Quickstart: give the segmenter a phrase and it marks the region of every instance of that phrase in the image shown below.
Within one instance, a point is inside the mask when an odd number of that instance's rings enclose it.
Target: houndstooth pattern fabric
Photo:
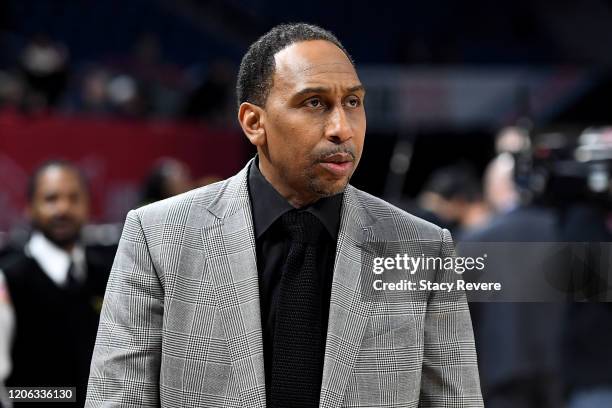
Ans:
[[[106,292],[90,373],[86,407],[265,407],[265,379],[254,231],[247,185],[248,164],[242,171],[230,179],[134,210],[128,214]],[[409,243],[415,255],[446,256],[452,254],[452,241],[449,232],[408,214],[373,196],[348,186],[344,194],[334,270],[320,402],[320,407],[481,407],[482,403],[470,317],[465,297],[447,299],[437,292],[414,300],[393,294],[380,299],[367,292],[369,275],[361,273],[363,249],[366,242],[400,241]]]

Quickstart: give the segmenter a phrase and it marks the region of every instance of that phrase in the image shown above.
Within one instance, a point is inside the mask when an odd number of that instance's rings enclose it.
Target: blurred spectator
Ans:
[[[111,110],[108,89],[109,75],[107,71],[101,68],[97,68],[89,71],[85,74],[82,80],[82,86],[80,95],[82,107],[85,112],[96,113],[107,113]]]
[[[76,386],[77,407],[84,403],[90,361],[96,334],[101,305],[114,251],[98,248],[85,247],[80,241],[81,230],[89,215],[89,197],[84,178],[75,166],[66,161],[52,161],[44,164],[33,174],[28,187],[29,205],[27,211],[31,220],[33,231],[23,250],[3,262],[2,270],[15,315],[16,328],[11,355],[12,369],[6,386]],[[5,342],[11,331],[0,331]]]
[[[484,180],[484,193],[485,199],[491,209],[496,213],[503,213],[508,212],[515,208],[519,203],[519,194],[516,188],[514,180],[514,157],[508,153],[501,153],[489,163],[485,171]]]
[[[562,323],[565,309],[563,304],[502,302],[498,303],[470,303],[474,328],[483,396],[486,407],[497,408],[513,407],[532,408],[557,408],[563,405],[563,388],[560,359]],[[513,127],[500,131],[496,141],[497,157],[492,160],[485,171],[484,184],[485,198],[496,214],[488,224],[465,234],[460,238],[464,242],[554,242],[559,240],[556,216],[553,211],[532,205],[520,205],[519,193],[514,180],[515,159],[513,155],[526,147],[526,135]],[[511,259],[497,260],[486,278],[494,281],[496,276],[506,276],[514,274],[515,262]],[[523,252],[532,265],[545,265],[547,254],[536,251],[531,253]]]
[[[481,378],[481,384],[485,406],[489,408],[519,407],[524,408],[558,408],[563,406],[563,387],[560,358],[562,329],[565,307],[563,303],[546,303],[492,302],[492,303],[470,303]],[[536,250],[528,251],[530,242],[558,242],[557,221],[553,211],[535,206],[519,206],[511,210],[494,216],[488,225],[462,235],[461,242],[475,242],[524,243],[525,247],[522,254],[530,265],[546,265],[548,253]],[[490,266],[491,270],[487,271],[486,280],[496,281],[496,276],[502,277],[515,275],[516,262],[512,259],[497,259]]]
[[[107,91],[109,99],[113,107],[114,112],[119,116],[130,117],[142,117],[147,115],[149,111],[149,103],[146,99],[134,78],[125,74],[114,76],[107,84]]]
[[[515,156],[529,147],[530,143],[528,135],[525,129],[518,127],[505,127],[496,136],[495,148],[497,155],[488,165],[485,171],[483,187],[485,200],[488,204],[494,213],[503,213],[511,211],[519,205],[520,197],[514,178]]]
[[[142,197],[142,205],[168,198],[187,191],[193,188],[194,186],[189,169],[184,163],[174,159],[167,158],[159,161],[153,168],[147,177],[144,183]]]
[[[10,109],[14,111],[22,109],[25,96],[25,85],[20,76],[9,72],[0,71],[0,109]]]
[[[105,115],[110,114],[118,117],[137,118],[146,116],[150,110],[150,102],[147,101],[137,80],[129,74],[113,72],[110,68],[94,65],[93,67],[89,67],[81,74],[79,79],[72,84],[64,99],[63,110],[73,113],[82,112],[99,115]]]
[[[460,164],[446,167],[436,170],[430,177],[418,198],[419,205],[425,211],[435,215],[434,219],[430,217],[431,221],[436,222],[436,218],[452,228],[455,235],[480,226],[488,220],[490,213],[489,208],[483,199],[479,180],[472,169],[468,165]]]
[[[68,51],[64,45],[52,41],[44,34],[38,34],[32,38],[31,42],[24,48],[21,58],[21,65],[27,82],[30,88],[29,100],[29,104],[34,110],[56,105],[64,90],[68,79]]]
[[[530,147],[530,140],[526,129],[519,127],[512,126],[501,129],[497,134],[495,144],[495,149],[497,154],[507,153],[516,154]]]

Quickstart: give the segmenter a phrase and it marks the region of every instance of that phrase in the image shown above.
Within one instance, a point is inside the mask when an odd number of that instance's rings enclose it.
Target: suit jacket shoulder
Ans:
[[[205,209],[209,206],[216,200],[221,199],[221,197],[234,177],[205,186],[159,201],[151,203],[134,210],[141,220],[145,223],[152,223],[165,221],[170,215],[197,209]]]
[[[372,219],[374,226],[384,234],[385,238],[391,240],[402,241],[417,240],[438,242],[444,240],[445,230],[438,226],[432,223],[407,212],[383,200],[368,193],[351,186],[346,191],[354,196],[360,205],[369,215]]]

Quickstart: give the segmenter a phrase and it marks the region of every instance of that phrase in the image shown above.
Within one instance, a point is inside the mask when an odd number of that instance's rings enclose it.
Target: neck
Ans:
[[[264,177],[282,197],[286,199],[294,208],[301,208],[316,202],[320,197],[314,194],[309,195],[295,189],[281,182],[280,178],[269,163],[261,158],[260,154],[259,165],[259,169]]]
[[[46,240],[64,251],[69,253],[74,249],[76,245],[76,241],[66,242],[58,242],[52,239],[41,231],[38,232],[46,239]]]
[[[67,243],[69,244],[57,245],[61,248],[67,252],[71,252],[74,248],[75,247],[75,243]]]

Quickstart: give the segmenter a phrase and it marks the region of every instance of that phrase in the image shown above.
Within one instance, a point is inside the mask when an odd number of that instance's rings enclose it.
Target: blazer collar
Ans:
[[[226,180],[220,190],[217,196],[208,207],[209,212],[219,219],[223,219],[232,215],[239,210],[245,207],[250,207],[250,202],[248,192],[248,170],[254,157],[235,175]]]
[[[248,190],[248,169],[255,158],[251,158],[248,162],[237,174],[226,180],[223,186],[217,196],[208,207],[208,211],[219,219],[229,217],[237,211],[245,207],[250,207],[250,200]],[[364,229],[368,229],[375,224],[376,219],[359,200],[356,190],[353,186],[347,185],[344,194],[341,215],[341,219],[347,219],[352,222],[356,222],[358,226]]]

